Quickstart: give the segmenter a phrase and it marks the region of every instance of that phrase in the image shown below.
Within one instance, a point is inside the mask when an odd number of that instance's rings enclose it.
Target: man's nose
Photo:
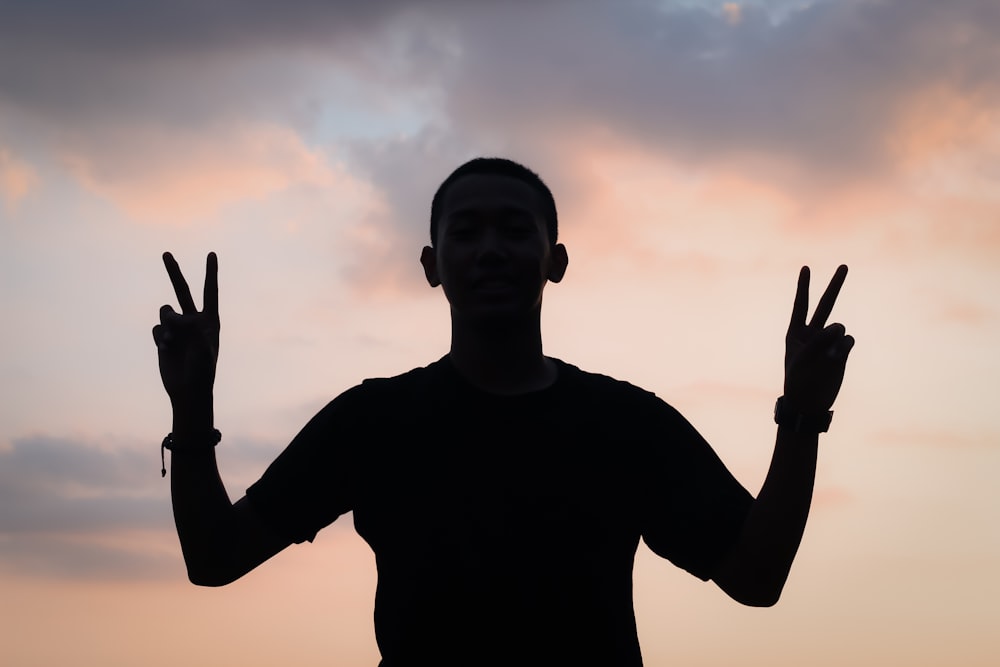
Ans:
[[[486,260],[506,259],[507,251],[505,240],[502,235],[494,226],[490,225],[483,231],[478,248],[478,257],[479,261]]]

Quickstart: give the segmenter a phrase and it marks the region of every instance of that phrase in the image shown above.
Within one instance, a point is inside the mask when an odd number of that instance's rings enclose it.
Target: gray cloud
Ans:
[[[84,4],[65,1],[8,4],[0,30],[0,98],[9,105],[96,122],[196,122],[200,119],[298,114],[301,121],[322,105],[336,105],[319,70],[342,66],[377,98],[407,89],[437,89],[443,93],[443,123],[458,136],[477,142],[524,133],[536,137],[573,130],[577,123],[602,123],[645,144],[652,142],[679,158],[696,161],[746,150],[778,151],[821,165],[836,163],[852,166],[879,158],[881,133],[913,91],[942,81],[963,93],[996,100],[1000,50],[992,36],[1000,25],[1000,6],[989,0],[891,0],[821,0],[792,11],[787,5],[745,4],[737,23],[698,4],[600,1],[527,3],[379,2],[214,2],[130,3],[108,0]]]
[[[149,490],[135,484],[141,479],[142,457],[135,451],[105,451],[66,439],[45,437],[14,439],[11,450],[0,453],[0,531],[6,533],[75,530],[85,531],[118,527],[141,527],[151,518]]]
[[[1000,25],[1000,6],[987,0],[866,2],[849,0],[818,2],[786,15],[779,23],[760,6],[744,6],[740,22],[731,25],[722,14],[696,8],[664,11],[651,3],[599,4],[589,11],[539,10],[531,22],[498,9],[467,23],[468,44],[475,34],[475,48],[467,51],[448,113],[454,120],[496,131],[503,126],[538,137],[587,125],[607,126],[618,134],[694,165],[753,151],[781,156],[819,172],[852,172],[887,162],[885,135],[914,94],[941,85],[985,103],[996,103],[1000,89],[1000,51],[993,36]]]
[[[721,2],[554,0],[540,3],[372,2],[205,3],[190,1],[144,5],[105,0],[86,4],[63,2],[9,3],[0,28],[0,141],[15,145],[21,136],[68,146],[92,159],[96,176],[121,173],[120,162],[132,173],[158,157],[135,151],[134,139],[145,132],[170,131],[211,134],[239,123],[268,122],[293,126],[311,146],[320,145],[380,188],[390,209],[384,219],[364,221],[384,232],[387,243],[374,245],[347,277],[364,284],[368,267],[412,262],[413,247],[423,243],[426,213],[433,187],[461,160],[476,154],[505,153],[526,159],[565,196],[580,194],[560,150],[594,127],[692,168],[723,163],[753,170],[753,176],[808,198],[836,184],[891,177],[895,164],[888,136],[920,95],[937,89],[954,93],[985,109],[1000,105],[1000,5],[990,0],[833,0],[743,4],[738,22],[721,12]],[[377,136],[348,140],[329,124],[346,108],[362,119],[378,118],[394,105],[407,107],[412,118],[400,129],[384,120]]]
[[[46,535],[0,540],[0,569],[19,575],[72,579],[121,580],[176,578],[183,576],[183,566],[179,546],[172,554],[96,544],[59,535],[51,536]]]
[[[412,55],[434,58],[428,24],[404,1],[347,2],[300,0],[279,4],[257,1],[131,3],[113,0],[79,3],[62,0],[31,2],[0,2],[0,108],[6,116],[26,116],[35,130],[55,134],[62,142],[96,129],[120,127],[194,127],[205,130],[237,120],[311,121],[337,69],[349,68],[362,80],[398,90],[417,83],[419,72],[408,67]],[[430,2],[426,11],[442,3]],[[115,139],[112,132],[103,141]]]
[[[168,482],[159,476],[159,451],[155,442],[141,448],[134,446],[99,447],[92,443],[69,438],[34,436],[13,439],[8,450],[0,450],[0,568],[37,574],[111,577],[160,576],[166,563],[176,563],[180,552],[171,557],[152,549],[131,548],[115,544],[114,535],[126,532],[168,533],[173,531]],[[250,481],[264,469],[279,449],[272,443],[236,441],[228,443],[226,466],[230,481]],[[235,495],[241,495],[242,487],[238,484],[229,486]]]
[[[463,156],[504,152],[526,160],[552,182],[558,198],[586,196],[585,185],[573,181],[572,166],[560,152],[595,127],[693,169],[724,163],[814,203],[858,182],[891,182],[897,175],[899,157],[892,142],[901,120],[926,95],[937,91],[962,97],[974,107],[988,110],[1000,104],[1000,47],[993,37],[1000,28],[1000,6],[988,0],[961,0],[957,2],[829,0],[796,7],[746,4],[737,23],[701,5],[651,2],[552,4],[511,11],[501,2],[462,14],[459,24],[460,57],[455,68],[442,74],[446,136],[410,135],[376,149],[355,150],[353,161],[370,166],[371,179],[387,193],[394,230],[410,230],[414,211],[422,218],[434,186]]]
[[[443,178],[459,164],[475,155],[469,148],[477,143],[472,137],[460,137],[458,129],[428,126],[413,136],[376,142],[362,141],[352,142],[345,151],[360,175],[378,185],[382,191],[388,211],[360,222],[377,232],[374,240],[358,250],[355,261],[347,266],[343,275],[349,282],[363,287],[390,284],[398,291],[426,293],[426,283],[413,280],[413,272],[420,247],[429,244],[429,220],[431,197]]]
[[[216,0],[207,3],[193,0],[138,4],[124,0],[97,0],[83,4],[69,0],[41,0],[26,2],[9,0],[0,3],[5,19],[0,34],[6,44],[24,44],[43,39],[51,46],[60,45],[66,53],[103,53],[132,58],[173,54],[179,51],[216,52],[283,44],[290,41],[322,43],[332,37],[365,30],[405,8],[407,2],[380,0],[362,3],[315,0],[297,0],[279,5],[261,0]]]

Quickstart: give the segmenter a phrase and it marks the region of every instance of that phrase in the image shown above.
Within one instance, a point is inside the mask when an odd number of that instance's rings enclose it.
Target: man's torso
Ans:
[[[395,378],[367,381],[338,398],[312,422],[264,476],[294,481],[282,493],[298,497],[294,516],[313,513],[304,523],[305,537],[346,511],[353,511],[356,529],[375,551],[379,574],[375,623],[384,666],[420,664],[432,656],[437,664],[516,664],[641,665],[631,597],[632,562],[638,542],[649,520],[671,522],[673,513],[681,517],[676,530],[698,532],[686,518],[685,502],[705,503],[683,490],[687,472],[720,477],[719,484],[731,486],[718,459],[701,461],[701,448],[665,404],[635,387],[558,362],[560,378],[549,389],[517,397],[492,396],[470,386],[445,359]],[[678,534],[679,562],[683,567],[705,567],[703,555],[683,553],[688,536]],[[728,489],[730,504],[742,502],[739,489]],[[665,525],[669,543],[674,527]]]

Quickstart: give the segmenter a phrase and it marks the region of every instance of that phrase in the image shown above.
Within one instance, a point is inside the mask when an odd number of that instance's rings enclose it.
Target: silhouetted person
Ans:
[[[353,512],[356,529],[375,552],[378,572],[374,625],[384,667],[447,665],[641,665],[632,601],[632,562],[640,537],[655,552],[747,605],[772,606],[780,595],[806,523],[815,473],[818,433],[825,431],[853,341],[840,324],[825,325],[848,269],[841,265],[807,324],[808,268],[801,271],[786,342],[784,395],[776,407],[777,439],[768,476],[756,500],[733,478],[710,447],[679,413],[648,391],[543,355],[539,318],[544,286],[562,279],[569,263],[565,247],[557,242],[557,217],[552,195],[536,174],[515,162],[494,158],[473,160],[458,168],[440,187],[432,202],[431,243],[419,257],[429,285],[442,287],[451,307],[451,347],[442,359],[394,378],[368,380],[338,396],[315,416],[240,500],[232,504],[219,477],[214,451],[213,390],[219,335],[216,256],[208,255],[203,311],[198,312],[180,269],[168,252],[163,258],[183,312],[164,305],[154,331],[162,378],[173,407],[171,482],[174,516],[191,582],[217,587],[235,580],[292,543],[306,541],[347,511]]]

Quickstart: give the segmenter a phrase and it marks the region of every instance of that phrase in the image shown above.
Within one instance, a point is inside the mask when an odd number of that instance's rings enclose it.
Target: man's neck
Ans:
[[[460,374],[473,385],[489,393],[512,395],[541,390],[551,385],[556,380],[557,370],[554,362],[543,355],[538,312],[531,317],[519,322],[463,322],[452,317],[452,339],[449,357]]]

